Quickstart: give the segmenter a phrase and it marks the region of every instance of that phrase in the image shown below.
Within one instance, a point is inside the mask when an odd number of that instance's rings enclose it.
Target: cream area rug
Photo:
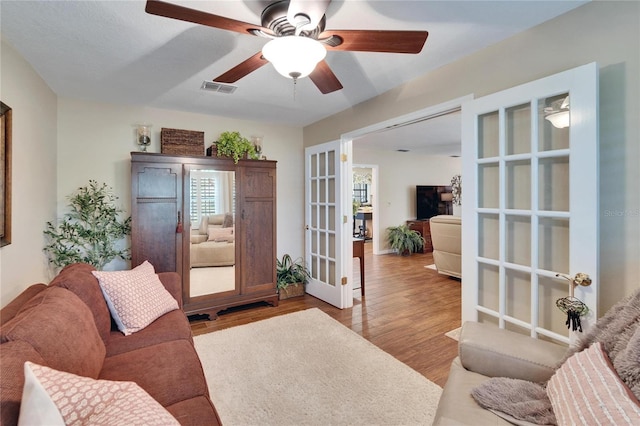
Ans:
[[[235,266],[224,266],[220,267],[213,267],[191,268],[190,273],[190,296],[193,297],[215,293],[234,290],[235,288]]]
[[[423,376],[318,309],[314,308],[194,337],[195,346],[203,365],[212,400],[224,425],[431,425],[442,389]]]
[[[429,264],[431,265],[426,265],[425,268],[437,271],[437,268],[435,264]]]
[[[445,337],[446,336],[454,340],[459,341],[460,333],[461,331],[461,327],[460,327],[445,333]]]

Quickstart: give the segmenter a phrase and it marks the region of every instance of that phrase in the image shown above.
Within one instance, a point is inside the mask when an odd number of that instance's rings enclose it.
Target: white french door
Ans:
[[[588,306],[589,314],[581,318],[584,329],[597,318],[599,276],[598,263],[598,67],[593,63],[464,103],[462,107],[463,217],[463,320],[487,322],[536,337],[568,343],[576,336],[564,325],[568,316],[555,306],[558,299],[569,296],[572,290],[570,281],[556,274],[572,277],[581,272],[591,276],[592,285],[575,287],[575,296]],[[554,112],[565,116],[567,127],[557,127],[550,121]]]
[[[348,144],[337,141],[305,148],[305,220],[306,224],[305,239],[305,260],[312,276],[306,287],[308,293],[339,308],[347,308],[353,305],[352,285],[350,277],[351,273],[347,268],[343,259],[351,249],[351,238],[347,240],[344,235],[351,235],[345,231],[348,225],[347,217],[342,214],[343,198],[349,194],[343,186],[345,181],[344,176],[350,176],[342,159]]]

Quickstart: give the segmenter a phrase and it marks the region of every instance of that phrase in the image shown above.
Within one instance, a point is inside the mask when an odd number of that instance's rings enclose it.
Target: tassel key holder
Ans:
[[[588,314],[589,310],[588,306],[574,296],[574,289],[576,285],[589,286],[592,282],[591,278],[586,273],[579,273],[573,278],[560,274],[556,274],[556,277],[560,277],[570,281],[570,287],[569,296],[561,298],[556,301],[556,305],[563,313],[567,314],[567,319],[565,323],[570,330],[582,332],[583,331],[580,317]]]

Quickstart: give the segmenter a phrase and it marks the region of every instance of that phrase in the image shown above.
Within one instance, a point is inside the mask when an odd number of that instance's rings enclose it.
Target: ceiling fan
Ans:
[[[325,30],[326,20],[325,12],[331,0],[278,0],[268,5],[263,11],[260,26],[157,0],[147,0],[146,9],[147,13],[250,35],[271,39],[262,50],[216,78],[212,81],[224,83],[234,83],[267,63],[272,62],[279,73],[295,80],[308,76],[324,95],[344,88],[324,59],[327,50],[418,54],[422,49],[428,36],[428,31],[351,30]]]

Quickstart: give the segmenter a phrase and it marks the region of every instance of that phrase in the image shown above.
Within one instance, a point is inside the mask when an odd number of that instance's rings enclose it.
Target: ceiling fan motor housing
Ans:
[[[281,0],[267,6],[263,11],[261,17],[262,26],[269,29],[279,37],[292,35],[296,35],[296,27],[290,23],[287,18],[287,14],[289,6],[289,0]],[[312,30],[303,30],[300,35],[318,40],[318,35],[324,31],[326,23],[326,17],[324,14],[317,27]]]

